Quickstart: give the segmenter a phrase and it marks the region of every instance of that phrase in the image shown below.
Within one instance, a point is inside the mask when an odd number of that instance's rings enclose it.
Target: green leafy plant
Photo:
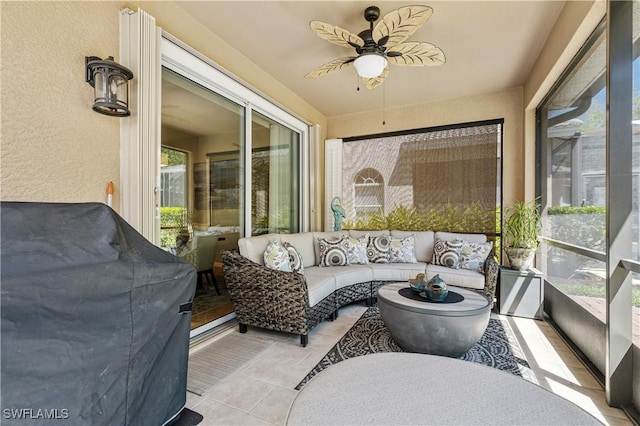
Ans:
[[[502,229],[502,247],[509,248],[536,249],[538,245],[538,236],[540,229],[540,211],[537,199],[526,202],[522,201],[516,201],[505,209],[505,217]]]
[[[160,226],[161,228],[160,233],[161,247],[170,247],[176,245],[176,237],[188,226],[190,218],[184,207],[160,207]]]
[[[495,206],[484,206],[474,203],[466,207],[459,207],[449,203],[437,209],[431,209],[425,212],[421,212],[414,206],[397,205],[386,215],[382,213],[376,213],[360,216],[352,220],[343,221],[343,229],[377,230],[388,229],[421,231],[434,230],[452,232],[486,232],[495,228],[497,213]]]
[[[572,244],[578,245],[595,250],[604,251],[606,243],[606,208],[599,206],[552,206],[547,209],[546,234],[552,238]]]

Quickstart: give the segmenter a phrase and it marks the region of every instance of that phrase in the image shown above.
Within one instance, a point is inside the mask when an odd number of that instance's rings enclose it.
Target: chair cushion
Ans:
[[[292,271],[298,273],[304,273],[304,265],[302,256],[299,252],[294,246],[287,242],[283,242],[282,245],[286,249],[289,259],[290,266]]]
[[[484,243],[479,243],[463,241],[460,251],[460,268],[472,270],[483,273],[484,271],[484,264],[493,247],[493,242],[489,241]]]
[[[389,253],[391,240],[391,236],[387,234],[383,235],[369,237],[369,242],[367,248],[367,254],[369,263],[389,263]]]
[[[317,266],[305,268],[305,279],[307,284],[309,299],[309,305],[312,307],[325,298],[333,293],[336,289],[336,281],[334,271],[341,268],[324,268]]]
[[[485,284],[485,276],[478,272],[465,269],[455,269],[437,265],[428,264],[426,267],[426,279],[428,280],[437,275],[448,285],[456,286],[480,290],[484,288]]]
[[[405,238],[411,235],[414,235],[415,241],[415,252],[416,260],[422,262],[432,262],[433,254],[433,249],[435,240],[433,231],[404,231],[394,230],[390,232],[392,237]]]
[[[317,265],[314,247],[314,232],[302,232],[304,233],[284,234],[280,234],[281,241],[290,243],[300,254],[303,260],[303,266],[306,267]]]
[[[432,264],[446,267],[456,269],[460,268],[460,252],[463,242],[458,240],[450,241],[436,239],[434,247]]]
[[[320,260],[319,267],[343,266],[349,265],[348,253],[349,249],[349,245],[348,236],[342,235],[336,240],[328,240],[323,238],[319,238]]]
[[[267,246],[263,254],[264,265],[271,269],[287,272],[292,272],[289,254],[283,244],[276,240],[272,240]]]
[[[349,244],[348,249],[348,258],[349,264],[368,264],[367,248],[370,235],[366,234],[358,238],[352,237],[348,237]]]
[[[261,265],[264,265],[263,255],[268,245],[272,241],[280,241],[280,234],[266,234],[264,235],[242,238],[238,240],[239,251],[241,255],[250,260]]]
[[[451,241],[460,240],[479,243],[483,243],[487,241],[487,238],[485,234],[465,234],[461,233],[439,232],[435,232],[435,240]]]
[[[389,263],[416,263],[415,244],[415,237],[411,235],[404,238],[391,237],[389,252]]]
[[[325,238],[323,239],[334,241],[339,239],[343,235],[348,235],[348,231],[340,231],[336,232],[313,232],[313,241],[315,257],[315,265],[320,265],[321,260],[320,257],[319,238]]]
[[[415,263],[405,263],[383,264],[368,264],[372,271],[372,281],[406,281],[411,278],[415,278],[418,273],[425,273],[426,264],[423,262],[419,262]]]
[[[332,271],[336,279],[336,288],[339,289],[353,284],[373,281],[373,276],[372,269],[367,265],[348,265],[350,266],[336,268],[332,268]]]
[[[349,230],[349,236],[355,238],[359,238],[363,236],[368,234],[369,236],[374,237],[384,235],[390,235],[390,231],[388,230]]]

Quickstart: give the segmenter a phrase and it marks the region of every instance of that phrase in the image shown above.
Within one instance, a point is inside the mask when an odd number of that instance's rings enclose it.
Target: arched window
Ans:
[[[381,174],[377,170],[370,168],[366,168],[357,173],[353,181],[354,191],[354,207],[356,216],[374,213],[382,213],[384,205],[384,180]]]

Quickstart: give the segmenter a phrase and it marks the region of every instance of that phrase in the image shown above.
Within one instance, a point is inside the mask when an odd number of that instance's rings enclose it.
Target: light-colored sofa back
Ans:
[[[307,232],[291,234],[268,234],[238,239],[239,253],[246,258],[251,260],[259,264],[263,264],[263,254],[269,243],[274,240],[282,243],[287,242],[296,248],[301,255],[304,267],[317,266],[320,262],[319,247],[318,238],[324,238],[330,240],[334,240],[338,239],[340,235],[349,235],[347,231],[342,231],[338,232]]]
[[[463,238],[468,241],[477,242],[486,242],[486,235],[448,233],[444,232],[420,231],[376,230],[371,231],[349,230],[350,231],[327,232],[307,232],[292,234],[268,234],[246,238],[241,238],[238,243],[240,254],[256,263],[263,264],[263,254],[270,241],[287,242],[294,246],[301,254],[304,267],[320,265],[320,254],[318,238],[323,238],[329,240],[337,240],[341,234],[355,238],[359,238],[367,234],[372,237],[384,235],[390,235],[397,238],[404,238],[413,235],[415,239],[416,260],[419,262],[432,263],[434,244],[437,238],[453,242],[456,238]]]

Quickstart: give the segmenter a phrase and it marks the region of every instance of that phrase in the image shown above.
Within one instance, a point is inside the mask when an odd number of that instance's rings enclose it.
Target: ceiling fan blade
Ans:
[[[337,45],[349,48],[355,48],[364,46],[364,41],[358,36],[348,31],[336,26],[318,21],[310,21],[310,29],[320,37]]]
[[[388,62],[398,65],[411,66],[435,66],[444,64],[446,60],[444,53],[441,49],[432,44],[424,42],[407,42],[396,45],[392,51],[387,52],[387,58]]]
[[[402,7],[386,14],[373,30],[372,37],[379,45],[387,47],[387,50],[406,40],[430,18],[433,13],[433,8],[426,6],[413,5]]]
[[[370,78],[363,78],[363,81],[367,89],[374,89],[383,83],[385,79],[389,74],[389,69],[388,64],[384,69],[382,73],[378,77]]]
[[[351,65],[356,58],[357,57],[343,57],[331,61],[316,68],[305,75],[305,78],[309,78],[318,77],[336,71],[340,70]]]

